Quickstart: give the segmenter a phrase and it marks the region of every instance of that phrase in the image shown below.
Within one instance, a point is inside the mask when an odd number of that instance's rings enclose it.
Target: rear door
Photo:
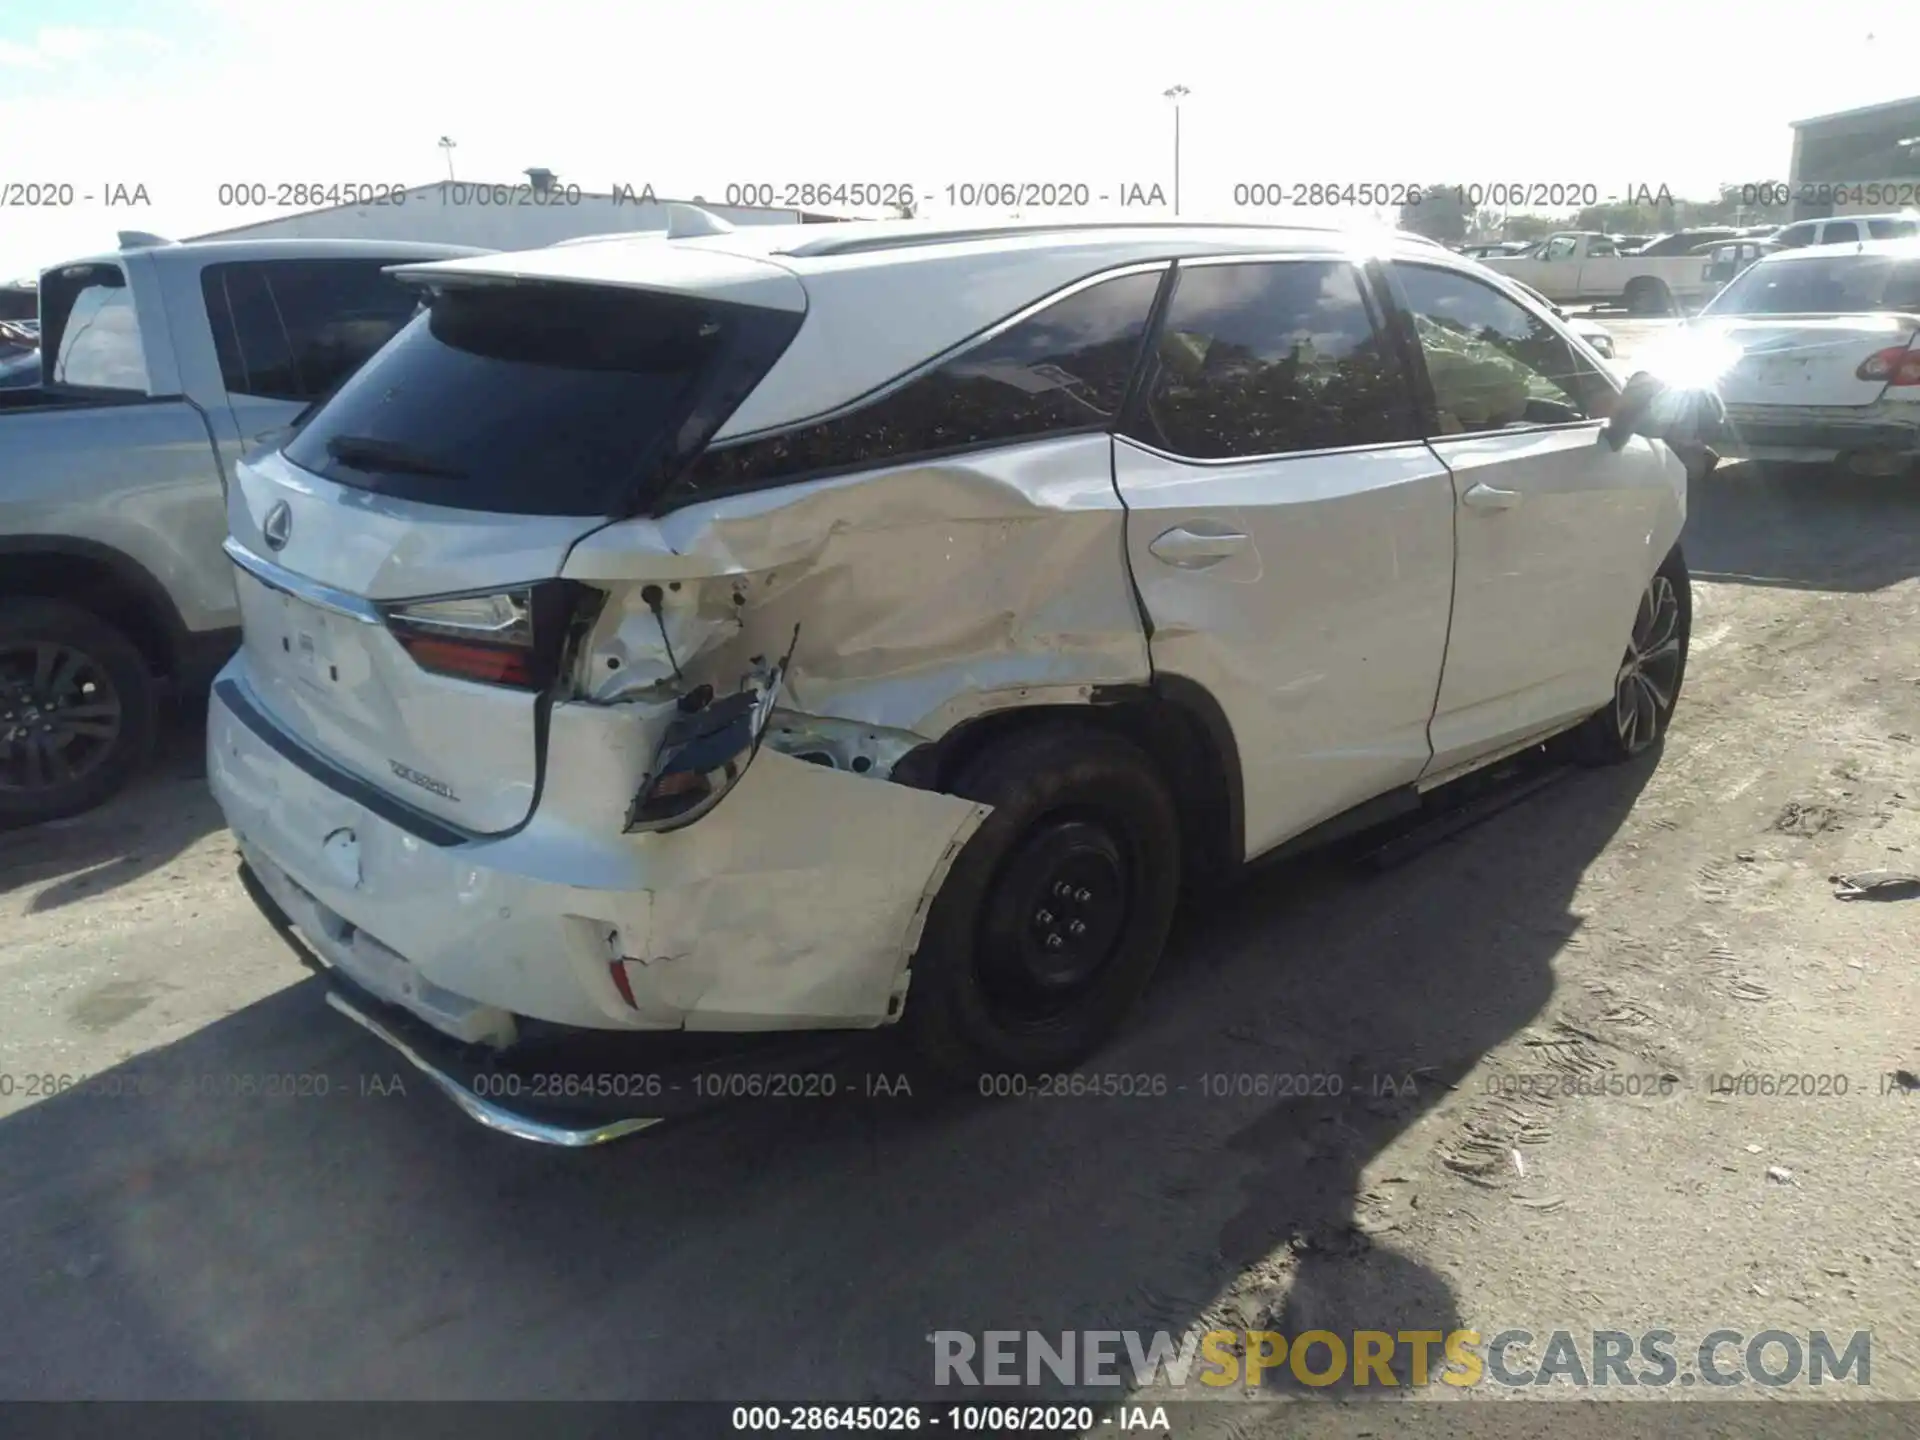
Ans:
[[[1195,681],[1217,698],[1235,737],[1243,775],[1246,853],[1252,856],[1359,802],[1414,780],[1429,760],[1427,732],[1444,649],[1453,564],[1453,497],[1445,468],[1421,442],[1408,371],[1358,267],[1341,254],[1304,258],[1181,262],[1138,409],[1115,442],[1115,479],[1126,507],[1128,559],[1150,623],[1153,672]]]
[[[1432,450],[1448,468],[1458,500],[1457,563],[1445,667],[1432,726],[1432,776],[1598,708],[1610,694],[1642,587],[1659,559],[1648,546],[1663,531],[1661,510],[1675,506],[1674,459],[1654,442],[1636,437],[1618,454],[1600,441],[1600,430],[1617,392],[1549,320],[1465,272],[1423,262],[1399,261],[1390,267],[1392,284],[1416,337],[1432,393]]]
[[[544,682],[581,592],[556,579],[575,540],[599,528],[668,457],[705,439],[791,340],[805,307],[805,291],[790,271],[741,259],[771,277],[752,306],[666,290],[513,281],[469,284],[442,273],[443,292],[323,406],[284,449],[241,465],[229,501],[230,544],[244,617],[244,678],[256,702],[285,732],[363,779],[476,834],[510,829],[527,816],[539,783]]]

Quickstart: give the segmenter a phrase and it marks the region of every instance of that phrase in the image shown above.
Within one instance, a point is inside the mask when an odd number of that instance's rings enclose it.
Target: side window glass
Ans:
[[[1830,221],[1826,225],[1822,238],[1822,244],[1838,244],[1858,242],[1861,238],[1858,225],[1851,221]]]
[[[1811,242],[1816,227],[1811,224],[1790,226],[1778,236],[1778,243],[1786,247],[1805,245]]]
[[[1167,314],[1142,438],[1172,453],[1197,459],[1233,459],[1406,441],[1419,438],[1412,393],[1395,348],[1375,323],[1356,268],[1345,262],[1282,261],[1183,267]]]
[[[1618,253],[1612,241],[1604,237],[1596,237],[1590,240],[1588,251],[1588,258],[1613,257]]]
[[[1576,242],[1573,237],[1559,236],[1550,241],[1543,252],[1541,258],[1556,261],[1571,258],[1576,248]]]
[[[1456,435],[1520,426],[1560,424],[1596,418],[1608,412],[1615,393],[1611,384],[1577,355],[1570,344],[1542,318],[1468,275],[1400,262],[1394,266],[1407,300],[1435,395],[1439,434]]]
[[[694,491],[736,488],[999,443],[1011,443],[1108,425],[1120,410],[1162,276],[1156,271],[1116,277],[1079,290],[892,392],[846,415],[754,442],[716,449],[701,458],[681,485]]]
[[[423,292],[384,274],[383,265],[396,262],[302,260],[267,263],[263,268],[290,347],[300,392],[282,398],[308,400],[324,395],[354,372],[414,316]]]
[[[57,350],[45,372],[51,382],[92,388],[145,391],[149,383],[133,291],[118,274],[82,286],[74,296],[57,336]]]
[[[383,274],[383,261],[287,260],[213,265],[202,272],[202,284],[224,379],[231,393],[290,401],[310,401],[328,393],[375,352],[416,312],[421,296],[417,290]]]
[[[287,399],[302,399],[286,332],[260,264],[250,263],[209,265],[202,273],[202,285],[224,383],[230,394]]]

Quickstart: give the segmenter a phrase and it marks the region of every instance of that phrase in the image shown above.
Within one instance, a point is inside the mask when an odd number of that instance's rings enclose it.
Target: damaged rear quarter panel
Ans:
[[[620,521],[580,541],[563,573],[611,593],[576,672],[583,697],[604,702],[681,692],[703,682],[729,693],[758,657],[777,658],[795,644],[781,710],[936,739],[960,721],[1012,705],[1087,701],[1094,686],[1144,682],[1149,674],[1147,644],[1125,562],[1125,515],[1111,482],[1111,439],[1100,434],[1058,438],[964,456],[785,486],[688,505],[661,518]],[[658,621],[642,592],[657,585]]]

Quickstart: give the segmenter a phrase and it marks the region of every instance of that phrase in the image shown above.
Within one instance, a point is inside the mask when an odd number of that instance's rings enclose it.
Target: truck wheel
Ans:
[[[1684,679],[1690,635],[1691,615],[1690,577],[1681,550],[1676,546],[1651,578],[1638,605],[1616,680],[1614,699],[1568,735],[1570,758],[1593,765],[1623,762],[1647,751],[1660,742],[1670,725]]]
[[[1657,279],[1642,277],[1630,282],[1624,298],[1630,314],[1644,316],[1664,315],[1672,313],[1672,298],[1667,286]]]
[[[1139,748],[1119,736],[1083,724],[1049,724],[1014,735],[965,766],[951,792],[994,807],[958,858],[933,903],[912,968],[903,1026],[917,1053],[945,1078],[965,1082],[993,1073],[1034,1073],[1073,1067],[1107,1038],[1146,986],[1164,947],[1179,896],[1180,829],[1177,808],[1159,771]]]
[[[84,609],[55,600],[22,599],[0,602],[0,825],[8,828],[77,814],[99,805],[125,785],[150,753],[155,729],[155,689],[146,659],[119,630]]]

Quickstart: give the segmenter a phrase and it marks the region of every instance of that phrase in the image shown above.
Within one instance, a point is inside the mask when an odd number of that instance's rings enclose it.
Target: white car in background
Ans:
[[[1920,238],[1791,249],[1764,256],[1734,278],[1679,337],[1649,358],[1647,368],[1678,384],[1712,379],[1727,408],[1725,431],[1710,441],[1722,458],[1839,465],[1855,474],[1910,475],[1920,464]]]

